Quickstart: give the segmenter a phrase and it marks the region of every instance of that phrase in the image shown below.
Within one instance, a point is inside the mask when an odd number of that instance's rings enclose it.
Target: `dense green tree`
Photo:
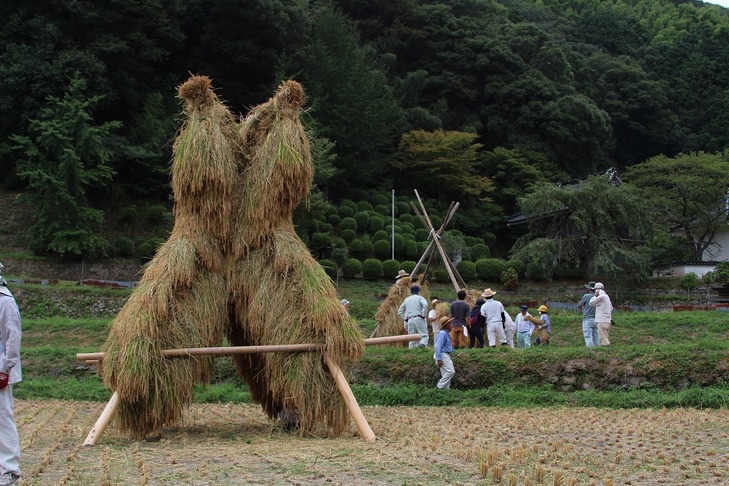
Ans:
[[[512,256],[527,263],[528,267],[539,267],[548,275],[554,265],[577,268],[596,277],[601,276],[610,278],[633,277],[647,277],[650,269],[650,261],[647,246],[652,230],[652,222],[637,191],[627,185],[614,187],[605,175],[591,177],[578,184],[565,186],[549,184],[543,185],[518,201],[525,216],[530,219],[528,232],[517,241],[512,251]]]
[[[639,189],[644,200],[650,205],[657,217],[667,230],[683,235],[689,260],[699,261],[713,243],[717,230],[728,222],[726,206],[729,188],[729,153],[712,154],[700,152],[690,154],[681,154],[675,157],[657,156],[643,163],[631,167],[624,175],[624,179]]]
[[[93,116],[93,108],[99,101],[99,97],[85,98],[85,81],[79,77],[72,79],[64,98],[49,97],[46,106],[41,109],[39,118],[30,121],[31,137],[19,135],[12,137],[20,156],[18,160],[19,176],[28,182],[28,190],[22,195],[34,208],[34,219],[29,228],[30,247],[38,254],[48,252],[62,256],[81,257],[88,255],[104,255],[109,244],[100,233],[100,226],[103,221],[103,211],[93,208],[87,196],[92,187],[107,183],[114,174],[109,164],[112,154],[107,147],[107,140],[113,131],[122,125],[118,122],[108,122],[96,125]]]

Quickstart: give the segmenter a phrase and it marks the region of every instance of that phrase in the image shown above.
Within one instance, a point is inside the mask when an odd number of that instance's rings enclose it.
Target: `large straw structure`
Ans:
[[[174,145],[172,175],[176,220],[171,236],[145,268],[142,279],[111,326],[101,372],[106,385],[120,394],[119,425],[141,438],[179,420],[190,402],[193,384],[210,379],[212,358],[164,360],[159,351],[168,348],[220,346],[226,334],[233,345],[321,343],[332,362],[345,369],[363,353],[363,340],[356,322],[347,315],[336,297],[333,284],[295,234],[290,214],[310,188],[313,171],[308,141],[299,118],[305,95],[299,83],[285,82],[273,98],[253,111],[240,127],[211,90],[209,78],[195,75],[179,88],[179,97],[185,101],[186,120]],[[272,418],[283,410],[295,410],[305,431],[322,421],[336,434],[348,423],[344,403],[318,353],[274,354],[236,357],[240,376],[249,383],[253,397]]]
[[[411,293],[410,289],[414,284],[421,288],[420,294],[429,302],[430,300],[427,285],[422,285],[418,278],[412,279],[408,275],[399,279],[391,286],[387,295],[375,314],[375,319],[377,326],[372,336],[373,337],[393,336],[407,333],[402,318],[398,315],[398,311],[402,303]],[[409,343],[395,343],[391,346],[407,347]]]

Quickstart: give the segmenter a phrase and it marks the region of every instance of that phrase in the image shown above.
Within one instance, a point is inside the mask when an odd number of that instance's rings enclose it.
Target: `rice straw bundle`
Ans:
[[[179,88],[179,95],[186,103],[187,119],[174,145],[173,188],[176,201],[176,220],[171,236],[147,265],[140,283],[111,325],[101,372],[106,385],[120,393],[120,427],[142,437],[178,420],[190,402],[193,383],[209,380],[213,358],[162,359],[161,349],[219,346],[225,334],[233,345],[320,343],[331,360],[346,372],[350,364],[361,357],[364,345],[360,329],[340,304],[332,282],[296,235],[291,218],[294,209],[310,189],[313,173],[309,143],[299,118],[305,95],[299,83],[286,81],[272,98],[252,111],[239,128],[227,108],[212,93],[209,78],[194,76]],[[319,353],[273,353],[236,356],[239,374],[249,384],[253,398],[273,419],[282,411],[295,409],[303,432],[322,422],[336,434],[349,422],[345,405]]]

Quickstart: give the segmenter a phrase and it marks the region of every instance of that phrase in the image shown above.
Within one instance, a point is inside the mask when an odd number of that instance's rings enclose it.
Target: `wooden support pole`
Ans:
[[[420,259],[416,264],[411,275],[411,277],[416,274],[419,267],[422,264],[426,257],[430,256],[424,272],[423,273],[423,277],[425,280],[432,256],[432,251],[435,244],[435,239],[440,237],[449,223],[458,208],[460,203],[452,202],[448,210],[441,226],[435,234],[432,233],[433,227],[426,220],[415,205],[411,202],[411,206],[425,228],[429,233],[433,237]]]
[[[349,411],[361,435],[367,442],[371,442],[375,441],[376,437],[360,408],[356,399],[347,381],[338,365],[331,360],[327,353],[323,353],[324,361],[331,373]]]
[[[111,421],[120,404],[120,398],[118,393],[116,390],[112,395],[109,401],[86,438],[84,442],[83,446],[92,446],[96,445],[104,431]]]
[[[449,261],[448,257],[442,247],[437,237],[435,236],[433,240],[438,250],[445,265],[450,278],[456,292],[460,291],[459,285],[456,279],[453,271],[451,267],[447,262]],[[431,232],[434,232],[432,223],[426,211],[423,203],[416,189],[415,193],[421,207],[423,215],[427,222],[429,228]]]

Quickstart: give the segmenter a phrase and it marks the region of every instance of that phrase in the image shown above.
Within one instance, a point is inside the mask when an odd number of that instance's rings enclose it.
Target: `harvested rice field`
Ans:
[[[686,485],[729,484],[729,410],[673,409],[669,410],[549,409],[502,410],[489,408],[444,408],[366,407],[362,408],[378,438],[375,443],[366,443],[356,435],[354,426],[341,438],[292,435],[266,419],[257,405],[193,405],[183,425],[166,430],[157,441],[135,441],[109,427],[96,447],[85,448],[80,446],[105,405],[101,403],[17,400],[15,407],[20,436],[24,485],[131,485],[354,484],[377,485],[396,484],[611,485]]]

